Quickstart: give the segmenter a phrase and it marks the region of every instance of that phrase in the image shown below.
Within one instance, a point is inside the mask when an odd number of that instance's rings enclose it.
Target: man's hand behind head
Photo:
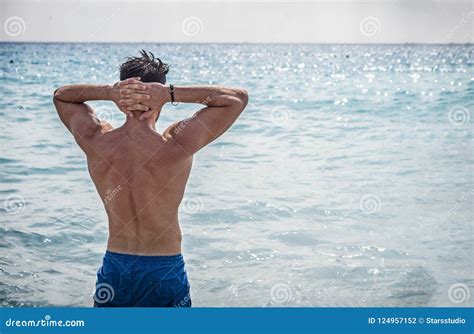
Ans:
[[[168,89],[166,86],[159,83],[144,83],[137,80],[133,80],[124,85],[121,90],[121,98],[119,102],[121,106],[125,108],[128,111],[143,111],[143,113],[140,117],[140,120],[150,118],[159,113],[164,104],[166,104],[169,100],[169,94]]]
[[[130,117],[133,117],[133,111],[140,111],[144,112],[149,110],[149,108],[141,104],[142,101],[149,100],[150,96],[145,93],[147,88],[141,81],[138,80],[141,78],[130,78],[125,80],[117,82],[112,86],[112,99],[115,104],[119,107],[119,109]],[[126,104],[121,102],[126,99]]]

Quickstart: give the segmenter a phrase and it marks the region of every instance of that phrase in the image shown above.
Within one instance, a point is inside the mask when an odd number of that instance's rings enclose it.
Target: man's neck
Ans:
[[[133,129],[138,127],[143,128],[148,128],[154,130],[152,131],[156,131],[155,123],[156,125],[155,117],[149,118],[144,120],[140,120],[139,118],[142,113],[140,112],[134,112],[133,114],[133,118],[128,116],[126,118],[126,122],[125,122],[123,127],[125,128],[129,128]]]

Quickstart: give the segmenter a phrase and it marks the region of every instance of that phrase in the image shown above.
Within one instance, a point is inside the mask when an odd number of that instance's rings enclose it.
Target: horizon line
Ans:
[[[86,41],[0,41],[0,44],[74,44],[181,44],[198,45],[219,44],[223,45],[228,44],[245,44],[256,45],[260,44],[277,45],[294,45],[298,44],[311,45],[474,45],[474,42],[455,42],[451,43],[435,42],[377,42],[373,43],[369,42],[168,42],[146,41],[130,42],[132,41],[96,41],[92,42]]]

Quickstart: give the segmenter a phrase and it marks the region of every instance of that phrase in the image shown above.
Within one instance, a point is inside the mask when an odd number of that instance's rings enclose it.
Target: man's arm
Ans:
[[[174,91],[175,101],[186,103],[200,103],[207,106],[197,112],[191,117],[179,122],[171,128],[171,134],[177,142],[181,144],[188,153],[193,154],[219,137],[226,131],[227,131],[240,115],[248,103],[248,95],[246,91],[241,89],[212,86],[195,86],[193,87],[175,87]]]
[[[68,129],[73,135],[79,145],[83,148],[83,144],[91,139],[101,132],[102,128],[101,124],[94,112],[85,102],[95,100],[107,100],[115,102],[117,105],[120,98],[120,92],[121,86],[127,82],[123,81],[112,85],[90,85],[86,84],[76,85],[69,85],[58,88],[54,93],[53,99],[56,109],[61,120]],[[147,111],[148,107],[141,105],[137,102],[138,105],[134,105],[135,110]],[[143,100],[149,98],[149,95],[142,94],[140,97],[136,96],[135,97]],[[137,89],[143,87],[135,85]]]
[[[175,101],[182,103],[197,103],[207,105],[190,117],[174,124],[167,129],[164,133],[171,135],[183,148],[187,153],[192,154],[208,144],[220,136],[232,125],[242,112],[248,103],[248,96],[246,91],[242,89],[221,87],[217,86],[197,86],[185,87],[175,86],[174,91]],[[147,88],[146,93],[150,95],[150,100],[142,102],[153,110],[143,113],[140,119],[149,118],[166,103],[171,101],[169,87],[156,83],[146,83]],[[127,102],[133,104],[133,98]],[[132,90],[129,92],[137,92]]]

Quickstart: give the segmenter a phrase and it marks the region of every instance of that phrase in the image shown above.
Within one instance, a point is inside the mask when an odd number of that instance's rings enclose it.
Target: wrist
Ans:
[[[165,105],[167,103],[171,103],[172,101],[170,91],[170,85],[164,85],[157,83],[153,83],[151,86],[152,91],[149,93],[156,102],[156,104],[160,105],[161,106]]]
[[[104,85],[103,89],[104,93],[105,100],[114,101],[118,101],[119,97],[119,91],[115,84],[113,85],[107,84],[109,85]]]

